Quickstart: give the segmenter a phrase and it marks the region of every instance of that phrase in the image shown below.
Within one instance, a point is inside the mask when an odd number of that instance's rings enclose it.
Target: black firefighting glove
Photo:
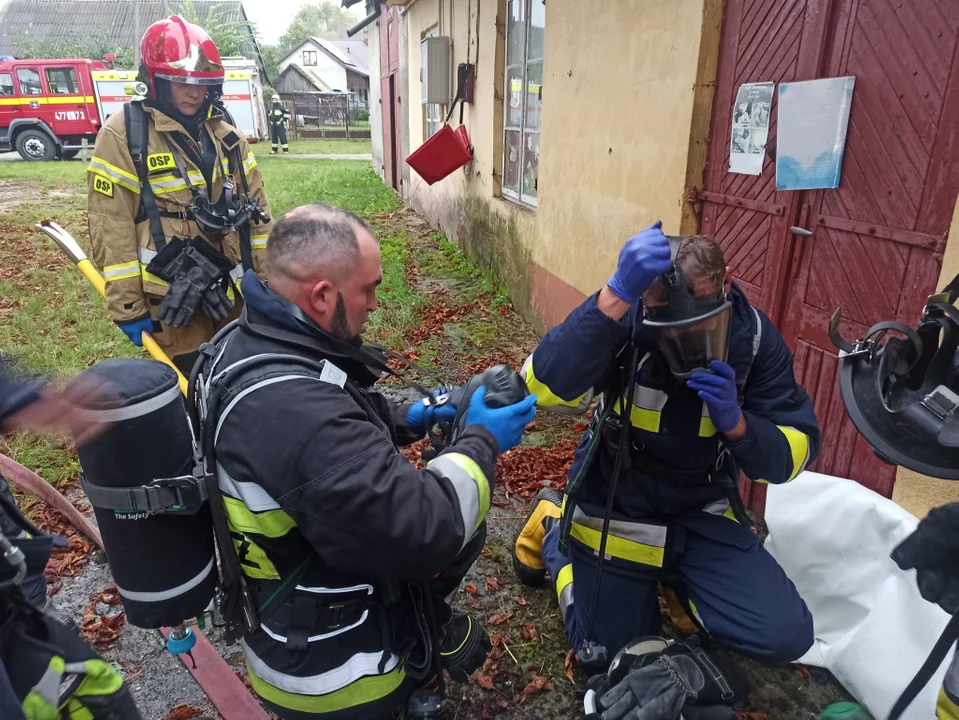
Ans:
[[[226,318],[230,313],[234,307],[232,302],[226,294],[221,284],[217,283],[205,290],[202,297],[202,307],[205,313],[216,323]]]
[[[948,504],[931,510],[927,517],[920,522],[916,530],[893,550],[891,557],[902,570],[916,569],[918,587],[923,598],[938,605],[948,613],[953,614],[959,607],[959,502]]]
[[[709,656],[696,642],[673,644],[651,663],[628,673],[625,678],[602,695],[599,700],[600,718],[604,720],[674,720],[683,716],[694,717],[698,720],[723,720],[734,717],[731,706],[748,695],[749,683],[743,670],[729,659]]]
[[[199,307],[205,293],[209,287],[210,277],[202,268],[196,266],[191,268],[184,274],[179,275],[170,286],[160,305],[157,317],[165,325],[176,328],[188,326],[193,315]]]

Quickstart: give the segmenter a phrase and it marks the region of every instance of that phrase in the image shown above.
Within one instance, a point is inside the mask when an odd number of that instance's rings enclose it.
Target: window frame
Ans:
[[[39,66],[35,67],[20,67],[16,68],[16,77],[19,94],[24,97],[40,97],[44,95],[44,91],[42,83],[42,74],[40,73]],[[29,93],[24,90],[24,83],[21,77],[21,72],[29,72],[31,71],[37,75],[37,86],[39,89],[39,93]]]
[[[49,94],[54,95],[58,95],[71,96],[80,95],[80,88],[78,76],[75,68],[68,66],[62,66],[58,67],[44,67],[44,74]],[[69,73],[72,77],[71,83],[74,89],[67,92],[57,92],[53,89],[55,86],[50,77],[51,71],[56,72],[64,72]]]
[[[317,67],[317,50],[302,50],[303,59],[303,63],[304,67]],[[307,57],[312,55],[312,62],[308,62]]]
[[[17,88],[14,82],[14,76],[12,72],[0,72],[0,78],[5,77],[9,77],[9,83],[10,93],[6,94],[0,93],[0,97],[15,97],[17,94]],[[6,86],[0,85],[1,88]]]
[[[523,13],[523,48],[521,62],[510,64],[509,51],[509,16],[506,23],[504,63],[503,122],[502,132],[503,145],[501,194],[503,198],[532,210],[536,210],[538,206],[538,187],[535,195],[524,194],[524,181],[526,170],[526,135],[535,132],[541,138],[542,110],[540,106],[540,124],[534,131],[527,128],[528,111],[529,65],[537,63],[544,67],[545,55],[545,43],[542,57],[530,60],[530,38],[532,26],[532,10],[534,2],[542,2],[545,11],[545,0],[507,0],[507,16],[509,15],[511,3],[522,3]],[[518,191],[507,187],[506,180],[509,147],[508,133],[518,133],[520,154],[519,163],[520,172]],[[521,97],[522,101],[519,128],[510,127],[510,71],[518,68],[522,69]],[[544,77],[540,84],[540,94],[545,83],[545,73],[541,73]],[[545,31],[545,15],[543,25]]]
[[[423,110],[423,140],[427,140],[442,128],[445,119],[446,105],[435,103],[422,102]],[[431,37],[439,37],[439,26],[436,24],[424,33],[421,40]],[[426,71],[421,62],[421,75]]]

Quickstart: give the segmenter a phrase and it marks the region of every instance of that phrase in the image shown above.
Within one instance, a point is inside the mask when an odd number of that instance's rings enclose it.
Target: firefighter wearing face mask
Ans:
[[[93,258],[106,280],[107,309],[112,319],[133,342],[140,346],[142,331],[149,331],[184,374],[189,374],[199,346],[239,312],[238,282],[247,268],[263,276],[262,263],[271,226],[270,212],[257,162],[242,132],[233,127],[218,99],[225,75],[218,50],[205,31],[175,15],[149,26],[141,40],[141,65],[138,78],[145,88],[145,99],[130,102],[103,123],[88,170],[88,216]]]
[[[661,582],[697,627],[742,654],[766,662],[788,662],[801,656],[813,644],[813,621],[801,597],[753,531],[735,488],[739,469],[756,482],[783,483],[793,479],[816,457],[821,437],[809,396],[794,378],[792,356],[779,332],[762,312],[752,307],[741,289],[729,280],[721,248],[707,237],[666,238],[658,221],[629,240],[621,250],[617,269],[604,288],[587,299],[560,324],[548,332],[524,366],[523,375],[540,408],[572,413],[586,412],[594,395],[603,394],[571,467],[565,496],[549,488],[538,495],[514,547],[514,567],[526,584],[543,583],[547,571],[555,587],[573,649],[589,669],[636,637],[659,634],[661,620],[656,588]],[[596,562],[602,545],[605,561]]]

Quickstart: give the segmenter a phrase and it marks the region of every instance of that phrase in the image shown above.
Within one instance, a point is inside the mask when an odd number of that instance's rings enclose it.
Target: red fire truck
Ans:
[[[0,152],[16,150],[24,160],[37,161],[72,158],[80,151],[84,138],[92,146],[103,121],[133,97],[126,90],[136,79],[136,71],[108,69],[102,62],[83,59],[0,60]],[[258,75],[254,63],[244,58],[223,58],[226,75],[221,98],[237,126],[253,142],[266,137],[266,121]]]

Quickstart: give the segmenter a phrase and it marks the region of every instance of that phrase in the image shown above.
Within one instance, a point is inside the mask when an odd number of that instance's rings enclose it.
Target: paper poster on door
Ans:
[[[779,84],[777,159],[777,190],[791,190],[835,188],[839,186],[855,77],[851,76],[790,83]]]
[[[729,172],[753,175],[761,175],[768,132],[770,111],[774,82],[745,84],[741,85],[738,91],[733,111]]]

